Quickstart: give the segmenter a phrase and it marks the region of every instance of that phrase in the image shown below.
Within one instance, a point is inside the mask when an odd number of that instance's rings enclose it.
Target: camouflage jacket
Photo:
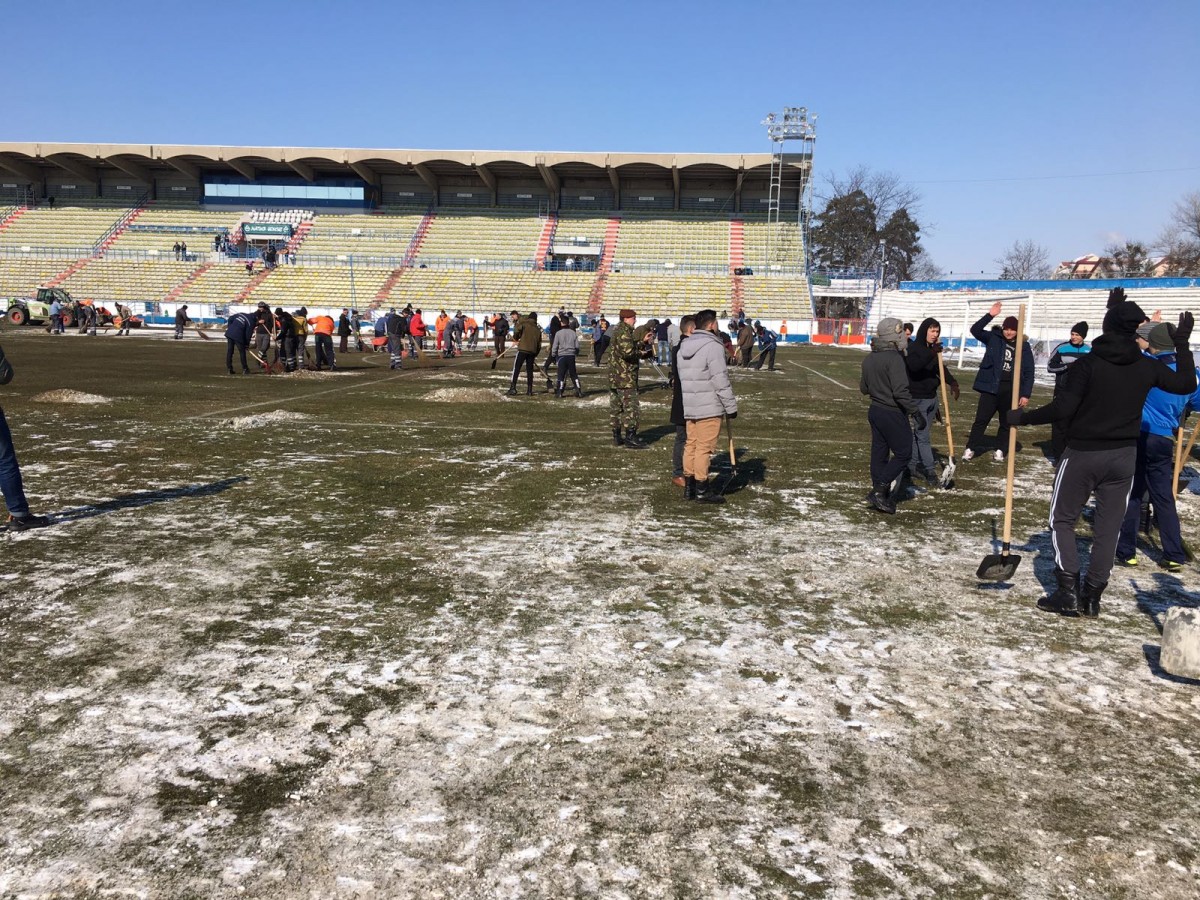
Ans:
[[[639,363],[642,347],[636,339],[634,329],[625,322],[621,322],[611,330],[610,361],[610,383],[613,388],[622,389],[637,388]]]

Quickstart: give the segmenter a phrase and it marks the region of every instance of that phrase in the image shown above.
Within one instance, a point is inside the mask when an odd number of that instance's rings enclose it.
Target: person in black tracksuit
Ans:
[[[1034,410],[1008,410],[1005,421],[1014,426],[1067,421],[1067,444],[1056,473],[1051,503],[1050,524],[1055,555],[1057,591],[1037,602],[1040,609],[1069,616],[1098,616],[1101,597],[1108,582],[1134,476],[1144,403],[1150,390],[1156,387],[1171,394],[1187,394],[1196,390],[1196,373],[1189,342],[1194,323],[1191,312],[1181,313],[1174,340],[1177,351],[1177,372],[1159,360],[1144,355],[1134,336],[1146,316],[1137,304],[1125,299],[1123,288],[1115,288],[1110,295],[1102,336],[1093,343],[1092,352],[1071,365],[1061,392],[1050,404]],[[1084,506],[1093,492],[1096,496],[1090,564],[1086,577],[1081,579],[1075,525]]]
[[[1002,304],[996,301],[985,315],[970,328],[971,333],[979,343],[985,347],[985,354],[972,387],[979,395],[977,410],[962,456],[964,462],[973,458],[978,451],[980,443],[993,416],[1000,412],[1000,425],[997,432],[998,447],[995,452],[995,460],[1002,462],[1007,451],[1009,429],[1002,411],[1011,403],[1015,358],[1015,345],[1018,322],[1014,316],[1007,317],[999,329],[984,330],[1001,310]],[[1025,340],[1022,347],[1022,369],[1019,390],[1019,405],[1023,408],[1027,405],[1033,389],[1034,360],[1030,344]]]
[[[912,398],[925,420],[925,428],[913,431],[913,455],[909,465],[910,475],[920,475],[932,484],[938,480],[930,437],[931,428],[938,408],[939,391],[941,384],[939,358],[942,351],[940,322],[931,317],[922,321],[913,340],[907,343],[905,361],[909,379],[909,387]],[[950,369],[945,368],[946,384],[955,401],[959,400],[960,388]]]
[[[870,470],[873,488],[866,498],[873,508],[888,514],[895,514],[896,508],[890,492],[892,482],[906,473],[912,453],[912,429],[909,424],[910,415],[916,427],[921,428],[926,424],[909,391],[909,382],[903,355],[907,344],[900,319],[886,318],[879,322],[876,335],[872,340],[871,351],[863,361],[860,391],[871,398],[868,416],[872,436]]]

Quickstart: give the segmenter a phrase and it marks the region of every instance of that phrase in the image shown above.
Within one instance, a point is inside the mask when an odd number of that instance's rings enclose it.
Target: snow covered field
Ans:
[[[1195,897],[1200,889],[1200,687],[1158,669],[1158,626],[1170,605],[1200,605],[1196,567],[1167,576],[1147,549],[1137,570],[1116,570],[1099,621],[1059,620],[1033,608],[1052,569],[1044,523],[1052,471],[1037,447],[1049,430],[1023,430],[1013,537],[1025,559],[1011,585],[980,585],[973,574],[1001,526],[1003,467],[981,459],[961,467],[956,491],[918,493],[892,518],[865,509],[867,434],[856,352],[809,347],[781,350],[779,372],[737,373],[739,472],[721,509],[685,505],[670,482],[669,394],[645,378],[642,432],[654,445],[640,454],[608,445],[604,371],[581,366],[584,399],[505,398],[506,375],[477,357],[390,373],[382,356],[352,354],[335,376],[223,377],[223,344],[47,335],[30,330],[0,334],[18,378],[1,392],[35,508],[62,519],[54,529],[0,537],[0,897]],[[966,372],[962,402],[952,405],[958,446],[975,407]],[[1181,498],[1186,538],[1200,542],[1200,496]]]

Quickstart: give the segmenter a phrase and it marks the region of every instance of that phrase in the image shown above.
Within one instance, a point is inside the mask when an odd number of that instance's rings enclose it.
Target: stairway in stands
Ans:
[[[602,312],[605,289],[608,276],[611,271],[617,243],[619,236],[621,221],[620,217],[611,217],[608,223],[605,234],[604,246],[599,267],[599,274],[589,296],[587,310],[589,314],[595,315]]]
[[[744,308],[744,287],[741,275],[737,274],[744,266],[744,235],[743,220],[733,218],[730,222],[729,241],[729,250],[730,270],[732,275],[731,296],[730,305],[734,316],[740,315]]]
[[[3,220],[0,220],[0,232],[2,232],[8,227],[14,223],[28,211],[29,207],[25,206],[15,207]]]
[[[300,223],[295,229],[291,238],[281,253],[284,254],[295,254],[313,227],[313,222],[309,220]]]
[[[546,257],[555,235],[558,223],[558,218],[556,212],[550,212],[543,227],[537,248],[536,255],[535,270],[544,271]]]
[[[402,264],[401,268],[411,267],[419,252],[422,243],[431,224],[436,217],[436,213],[430,210],[423,218],[414,235],[410,243]]]
[[[248,303],[251,294],[270,274],[272,270],[263,266],[258,272],[251,276],[245,287],[240,291],[234,302],[240,304]]]
[[[387,300],[392,290],[406,270],[403,266],[393,270],[379,290],[370,304],[368,308],[373,310],[381,307]]]
[[[164,302],[171,303],[176,302],[186,289],[198,279],[202,275],[211,268],[213,264],[209,263],[199,267],[189,274],[182,282],[172,289],[164,299]]]
[[[100,241],[98,241],[94,249],[94,255],[102,255],[120,236],[128,227],[135,220],[144,212],[146,208],[138,206],[122,216]]]
[[[95,257],[86,257],[77,260],[67,269],[45,283],[46,287],[54,287],[61,284],[73,275],[82,270]]]

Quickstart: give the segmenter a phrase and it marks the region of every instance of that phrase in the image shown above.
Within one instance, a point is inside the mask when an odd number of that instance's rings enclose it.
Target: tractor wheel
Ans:
[[[27,310],[20,306],[13,306],[8,311],[8,318],[11,324],[15,326],[21,326],[27,324],[29,319],[29,315]]]
[[[75,323],[75,316],[70,312],[63,311],[62,316],[62,323],[64,328],[71,328]]]

